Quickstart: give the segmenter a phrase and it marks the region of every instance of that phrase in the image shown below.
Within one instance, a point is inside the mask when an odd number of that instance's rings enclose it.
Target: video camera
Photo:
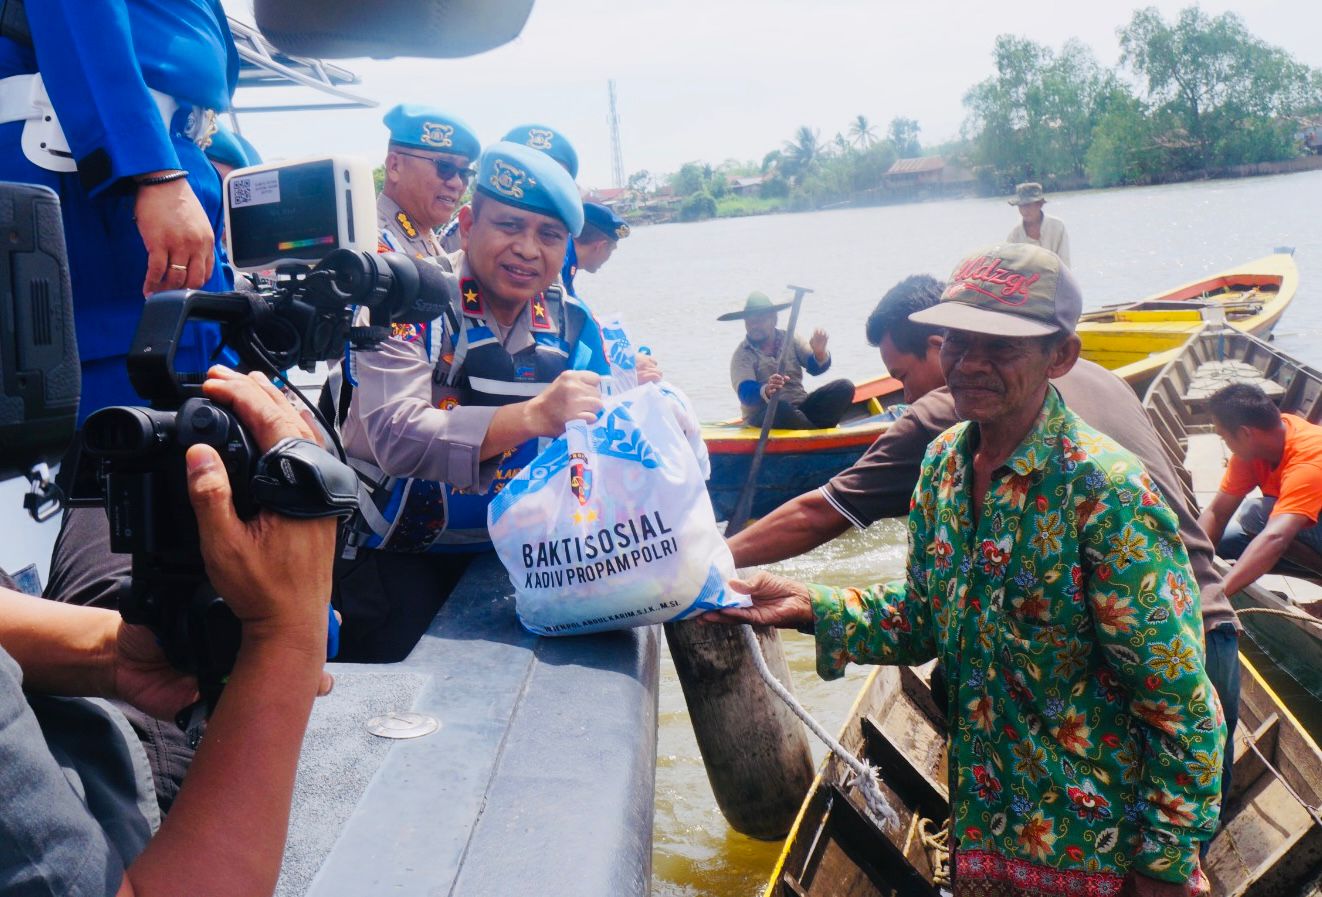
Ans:
[[[295,517],[343,516],[357,507],[357,481],[350,467],[305,440],[286,440],[262,455],[238,418],[201,395],[206,371],[176,371],[175,354],[185,326],[192,321],[217,322],[224,343],[238,355],[240,369],[262,371],[278,383],[286,370],[341,358],[347,346],[370,350],[389,336],[393,322],[429,322],[443,313],[451,289],[437,266],[398,254],[377,254],[373,184],[367,164],[331,157],[236,170],[225,181],[228,240],[237,268],[267,272],[252,278],[252,288],[219,293],[190,290],[167,291],[149,296],[129,351],[128,370],[133,387],[152,407],[118,406],[97,410],[87,418],[72,476],[67,477],[69,506],[105,506],[110,525],[112,551],[132,554],[132,584],[120,597],[120,611],[127,621],[152,627],[172,665],[197,675],[204,705],[213,707],[238,650],[239,623],[207,582],[187,486],[185,453],[192,444],[212,445],[228,470],[238,516],[248,519],[264,508]],[[59,224],[57,202],[51,194],[55,225]],[[71,409],[63,432],[72,430]]]

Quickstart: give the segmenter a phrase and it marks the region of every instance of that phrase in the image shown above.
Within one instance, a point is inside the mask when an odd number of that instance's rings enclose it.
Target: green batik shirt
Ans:
[[[1136,458],[1070,412],[1052,387],[1036,425],[1005,465],[995,471],[976,526],[971,512],[975,426],[961,422],[929,445],[908,520],[909,554],[906,580],[861,590],[812,586],[819,675],[840,677],[848,663],[916,664],[937,657],[947,668],[952,803],[959,891],[981,878],[983,893],[1115,893],[1128,870],[1175,883],[1191,878],[1200,841],[1209,840],[1217,825],[1224,721],[1205,669],[1199,600],[1176,521]]]

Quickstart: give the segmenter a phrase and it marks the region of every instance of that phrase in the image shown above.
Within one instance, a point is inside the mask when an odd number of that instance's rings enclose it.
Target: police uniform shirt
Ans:
[[[383,241],[384,247],[422,259],[435,259],[447,271],[453,270],[449,258],[434,232],[415,225],[410,216],[392,199],[383,193],[377,197],[378,224],[381,231],[390,236]]]
[[[497,407],[457,405],[458,390],[446,384],[454,351],[454,335],[449,324],[433,323],[424,327],[397,324],[393,337],[374,350],[355,353],[354,375],[357,383],[343,429],[344,446],[350,455],[369,461],[389,475],[445,482],[460,490],[486,490],[494,476],[500,456],[480,462],[480,448]],[[523,310],[509,328],[502,327],[490,313],[483,319],[512,356],[535,344],[529,310]],[[454,257],[459,274],[452,276],[456,285],[452,299],[456,319],[462,320],[463,312],[457,284],[472,276],[462,252]],[[544,305],[545,318],[558,330],[559,322]]]

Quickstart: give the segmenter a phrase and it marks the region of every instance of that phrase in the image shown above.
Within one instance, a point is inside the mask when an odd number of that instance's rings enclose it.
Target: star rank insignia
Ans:
[[[407,236],[411,239],[418,237],[418,231],[405,212],[401,211],[394,216],[396,221]]]
[[[471,278],[464,278],[461,282],[461,303],[462,311],[466,316],[477,317],[484,317],[484,311],[480,289],[476,280]]]
[[[550,320],[544,297],[540,295],[531,300],[529,305],[531,330],[555,331],[555,324]]]

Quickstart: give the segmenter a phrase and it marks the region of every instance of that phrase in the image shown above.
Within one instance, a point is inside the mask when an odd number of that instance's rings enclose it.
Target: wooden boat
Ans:
[[[854,400],[838,427],[806,430],[772,430],[765,449],[751,513],[753,517],[763,516],[786,501],[825,483],[830,477],[854,463],[896,416],[890,410],[903,401],[903,384],[887,375],[857,385]],[[761,430],[747,425],[738,419],[703,426],[702,435],[708,449],[712,467],[707,488],[718,520],[728,520],[738,501]]]
[[[1085,313],[1079,326],[1084,356],[1118,373],[1142,395],[1159,370],[1174,357],[1189,336],[1212,321],[1225,322],[1255,335],[1268,335],[1295,295],[1299,276],[1291,254],[1281,252],[1146,298]],[[762,516],[789,499],[824,484],[831,476],[852,464],[888,425],[894,414],[887,411],[903,400],[901,385],[892,378],[882,377],[860,384],[853,403],[838,427],[814,430],[772,430],[766,447],[751,516]],[[734,419],[702,427],[713,466],[708,488],[718,519],[729,519],[744,485],[760,431]]]
[[[848,780],[846,767],[832,756],[823,763],[764,891],[764,897],[936,897],[947,873],[948,856],[939,833],[948,814],[944,715],[933,701],[924,668],[878,667],[864,684],[839,738],[846,748],[879,768],[886,796],[901,820],[898,829],[882,829],[867,814],[860,793]],[[1226,897],[1315,896],[1322,873],[1322,820],[1316,808],[1322,801],[1322,751],[1242,654],[1240,721],[1235,736],[1233,782],[1227,824],[1213,841],[1203,867],[1215,894]]]
[[[1210,322],[1224,322],[1241,331],[1260,337],[1268,336],[1292,300],[1298,288],[1298,272],[1291,251],[1279,252],[1137,301],[1106,307],[1084,313],[1078,327],[1084,357],[1119,373],[1142,396],[1150,382],[1193,334]]]
[[[1316,423],[1322,421],[1322,374],[1261,340],[1231,329],[1208,329],[1189,341],[1156,377],[1143,402],[1171,457],[1190,474],[1185,484],[1190,499],[1199,506],[1216,491],[1227,455],[1224,445],[1213,432],[1205,401],[1216,388],[1233,379],[1255,382],[1276,399],[1281,409]],[[1309,693],[1322,701],[1322,627],[1312,621],[1297,603],[1257,583],[1233,598],[1247,632],[1265,654]]]

